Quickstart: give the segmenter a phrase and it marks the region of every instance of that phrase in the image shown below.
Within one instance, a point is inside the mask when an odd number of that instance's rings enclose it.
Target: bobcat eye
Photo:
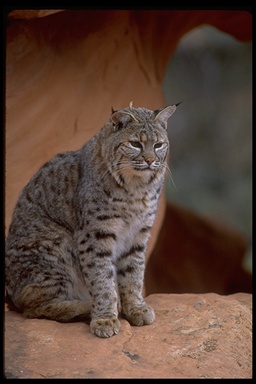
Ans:
[[[142,149],[142,144],[138,141],[130,141],[131,148],[132,147],[138,149]]]
[[[163,143],[159,142],[155,144],[154,147],[156,149],[160,149],[163,145]]]

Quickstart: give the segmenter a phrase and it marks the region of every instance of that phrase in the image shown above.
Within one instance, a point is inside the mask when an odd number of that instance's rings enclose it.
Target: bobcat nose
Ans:
[[[146,157],[148,158],[144,158],[144,159],[148,165],[150,165],[154,162],[154,158],[152,157]]]

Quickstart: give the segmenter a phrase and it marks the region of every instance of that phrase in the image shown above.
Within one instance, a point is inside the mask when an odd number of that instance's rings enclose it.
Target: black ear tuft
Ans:
[[[165,126],[167,130],[167,122],[171,115],[175,112],[176,108],[176,105],[170,105],[172,106],[168,106],[160,110],[156,110],[155,112],[155,116],[154,120],[159,123]]]

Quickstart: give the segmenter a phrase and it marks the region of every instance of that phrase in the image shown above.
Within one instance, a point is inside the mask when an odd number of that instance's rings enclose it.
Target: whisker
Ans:
[[[113,171],[114,172],[119,172],[127,168],[130,168],[131,166],[129,161],[128,160],[126,161],[118,161],[112,165],[114,165],[114,169],[113,167],[111,171],[108,167],[107,169],[103,174],[100,179],[101,182],[108,174],[111,175]],[[105,164],[104,160],[101,164],[101,165]],[[123,165],[126,165],[124,168]],[[123,167],[120,167],[121,166]]]
[[[106,176],[109,174],[111,174],[111,173],[109,169],[107,169],[101,177],[100,180],[101,182],[105,177]]]
[[[129,161],[125,162],[123,161],[119,161],[114,164],[114,168],[111,169],[113,170],[107,169],[101,177],[101,182],[108,174],[111,175],[113,173],[119,173],[123,170],[125,169],[129,169],[131,167]]]
[[[116,173],[117,175],[120,174],[127,169],[132,169],[133,167],[133,165],[139,167],[141,162],[137,161],[137,164],[131,164],[130,160],[122,159],[123,160],[119,160],[112,164],[112,169],[107,169],[102,175],[100,180],[102,180],[109,175]],[[158,166],[162,167],[166,170],[173,185],[176,190],[177,190],[177,188],[174,181],[172,173],[168,165],[169,164],[163,163],[158,165]],[[103,161],[102,164],[104,163]]]
[[[176,191],[177,189],[176,184],[175,184],[171,170],[168,164],[166,163],[164,163],[164,166],[167,171],[169,177],[175,189]]]

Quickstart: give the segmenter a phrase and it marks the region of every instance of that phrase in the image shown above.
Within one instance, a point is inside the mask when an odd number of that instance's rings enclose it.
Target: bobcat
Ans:
[[[25,187],[21,194],[15,207],[6,243],[6,287],[7,295],[16,308],[28,318],[45,318],[65,322],[80,318],[90,318],[90,331],[98,337],[111,337],[119,332],[120,324],[118,317],[119,309],[131,325],[139,326],[152,323],[155,318],[154,310],[147,305],[142,295],[145,264],[145,254],[152,226],[156,215],[159,197],[164,183],[165,174],[168,167],[166,161],[169,148],[167,129],[167,121],[176,109],[177,104],[158,110],[133,107],[131,102],[130,107],[112,112],[104,127],[79,150],[59,154],[42,166]]]

